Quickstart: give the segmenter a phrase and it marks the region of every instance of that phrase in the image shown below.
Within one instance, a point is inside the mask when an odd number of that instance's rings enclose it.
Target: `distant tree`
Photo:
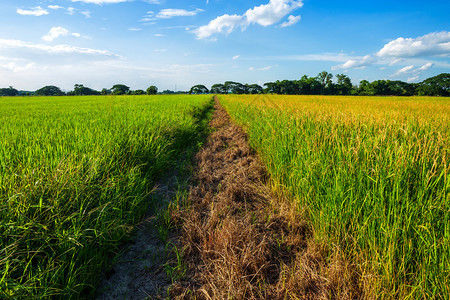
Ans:
[[[280,82],[278,81],[276,82],[268,82],[263,84],[266,88],[264,89],[264,93],[269,94],[280,94],[280,92],[279,87],[277,82]]]
[[[237,94],[244,94],[246,93],[246,89],[244,85],[240,83],[231,81],[226,81],[224,84],[224,89],[228,92],[226,93]]]
[[[352,84],[350,79],[347,75],[341,74],[337,74],[336,77],[337,79],[336,90],[335,90],[338,95],[349,95],[352,89]]]
[[[64,95],[64,92],[59,88],[55,86],[46,86],[38,90],[37,89],[35,93],[36,95],[45,96],[59,96]]]
[[[366,80],[361,80],[356,90],[356,94],[361,95],[373,95],[373,90],[371,90],[370,86],[370,82]]]
[[[104,88],[103,88],[101,92],[102,95],[110,95],[112,93],[110,89]]]
[[[149,95],[153,95],[157,94],[158,90],[159,89],[155,86],[153,85],[149,87],[148,87],[146,91],[147,94]]]
[[[132,92],[133,95],[145,95],[146,93],[147,92],[141,89],[139,89]]]
[[[308,95],[316,95],[321,93],[322,89],[322,82],[316,77],[308,77],[307,75],[303,75],[300,80],[296,81],[298,92],[299,94]]]
[[[10,88],[0,88],[0,96],[17,96],[19,94],[18,90],[15,89],[11,86],[8,87]]]
[[[111,88],[112,94],[117,95],[124,95],[129,93],[130,89],[128,86],[122,84],[116,84]]]
[[[334,88],[332,80],[333,76],[332,74],[325,71],[323,71],[318,74],[317,79],[320,81],[321,85],[321,94],[333,94],[334,90],[332,89]]]
[[[98,95],[101,93],[97,91],[90,88],[86,87],[81,84],[76,84],[74,85],[74,89],[73,91],[68,93],[70,95]]]
[[[180,92],[175,93],[177,92],[174,92],[176,91],[170,90],[166,89],[168,90],[164,90],[159,94],[176,94]]]
[[[257,84],[249,84],[251,85],[246,85],[247,93],[250,94],[262,94],[263,92],[263,88]]]
[[[411,96],[415,94],[415,84],[412,84],[400,81],[391,81],[387,81],[389,95],[396,96]]]
[[[189,94],[205,94],[209,93],[209,90],[203,85],[196,85],[194,86],[190,89]]]
[[[225,84],[214,84],[211,88],[210,92],[214,94],[226,94],[228,92],[224,85]]]
[[[418,95],[423,96],[450,96],[450,73],[442,73],[438,75],[427,79],[418,84],[416,91]]]

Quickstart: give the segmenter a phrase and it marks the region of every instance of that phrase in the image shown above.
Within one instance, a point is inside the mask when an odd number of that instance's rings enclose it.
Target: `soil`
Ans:
[[[176,169],[162,179],[156,187],[151,200],[158,207],[151,207],[147,216],[136,228],[135,234],[129,243],[122,248],[122,253],[118,254],[112,267],[109,271],[105,273],[98,288],[98,300],[121,299],[164,299],[168,297],[167,291],[172,283],[168,277],[164,268],[165,263],[171,258],[171,252],[166,246],[168,242],[176,238],[175,234],[169,232],[168,240],[164,241],[157,229],[158,218],[154,211],[160,212],[164,211],[175,197],[179,187],[177,174],[178,170]]]

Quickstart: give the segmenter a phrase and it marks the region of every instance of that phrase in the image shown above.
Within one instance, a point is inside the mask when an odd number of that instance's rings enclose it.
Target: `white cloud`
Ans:
[[[166,35],[160,34],[154,34],[155,37],[163,37]]]
[[[405,73],[410,73],[415,66],[413,65],[408,65],[410,66],[406,66],[400,69],[395,73],[391,76],[397,76],[401,75]]]
[[[127,29],[130,31],[141,31],[144,29],[140,28],[138,28],[132,27]]]
[[[350,59],[348,60],[343,64],[335,66],[332,67],[332,70],[344,69],[363,68],[367,67],[375,62],[375,60],[372,56],[368,55],[365,56],[359,59]]]
[[[387,44],[376,54],[381,57],[409,57],[432,56],[450,56],[450,32],[446,31],[430,33],[416,38],[406,38],[400,37]]]
[[[47,7],[54,10],[62,9],[65,8],[58,5],[50,5]]]
[[[409,79],[408,77],[407,82],[411,82],[418,81],[419,80],[419,76],[415,76],[410,78]]]
[[[252,71],[267,71],[273,68],[271,67],[273,66],[267,66],[265,67],[260,68],[250,67],[249,70]]]
[[[193,11],[189,11],[182,9],[162,9],[156,16],[156,18],[163,19],[167,19],[175,17],[188,16],[194,16],[198,14],[200,12],[205,11],[201,9],[197,9]]]
[[[86,17],[84,18],[91,18],[91,12],[89,11],[84,11],[80,13]]]
[[[433,66],[433,63],[429,62],[425,64],[421,67],[415,70],[415,72],[421,72],[425,71]]]
[[[78,38],[82,36],[78,33],[71,33],[65,28],[59,26],[57,27],[52,27],[48,33],[41,38],[45,41],[51,42],[57,38],[65,36],[73,36]]]
[[[301,16],[295,16],[291,15],[288,17],[288,21],[281,24],[280,27],[284,28],[285,27],[291,26],[299,22],[301,18]]]
[[[288,14],[294,10],[303,6],[302,1],[282,0],[270,0],[269,4],[258,6],[248,10],[245,14],[248,24],[258,24],[262,26],[267,26],[272,25],[278,22]]]
[[[216,33],[220,33],[224,32],[228,34],[232,32],[235,28],[239,26],[243,26],[244,17],[237,15],[230,15],[227,14],[220,16],[213,20],[207,25],[202,26],[198,28],[193,31],[197,36],[198,39],[202,39],[207,38]]]
[[[407,74],[412,74],[417,75],[417,76],[412,77],[414,81],[416,78],[417,77],[418,78],[418,75],[425,71],[432,67],[433,65],[433,63],[429,62],[418,68],[414,69],[415,67],[414,65],[410,65],[402,68],[395,73],[391,75],[392,77],[395,76],[399,76]]]
[[[196,35],[198,39],[208,38],[215,34],[222,33],[229,34],[237,27],[244,29],[251,24],[257,24],[266,27],[274,24],[278,22],[294,10],[303,6],[302,0],[294,1],[296,0],[270,0],[268,4],[257,6],[251,9],[249,9],[242,15],[231,15],[227,14],[220,16],[215,19],[210,21],[207,25],[202,26],[193,31]],[[301,19],[299,17],[290,16],[287,21],[281,25],[288,26],[293,25]]]
[[[17,40],[4,39],[0,39],[0,49],[26,49],[36,51],[45,52],[51,54],[69,54],[71,53],[76,54],[93,55],[97,55],[113,57],[117,57],[119,56],[107,50],[102,50],[87,48],[78,47],[64,44],[51,46],[51,45],[36,44],[28,43],[23,41]]]
[[[71,7],[69,7],[65,10],[67,10],[67,12],[69,15],[73,15],[75,12],[75,8]]]
[[[240,58],[240,55],[236,55],[232,57],[232,60],[236,60]]]
[[[16,12],[21,15],[27,15],[36,16],[40,16],[49,14],[47,10],[43,9],[39,6],[36,7],[29,10],[17,9],[17,11]]]

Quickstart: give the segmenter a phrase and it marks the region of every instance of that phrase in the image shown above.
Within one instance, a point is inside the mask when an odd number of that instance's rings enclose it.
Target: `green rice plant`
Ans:
[[[412,97],[277,96],[272,95],[242,96],[225,95],[219,99],[234,119],[245,128],[249,135],[251,145],[258,151],[276,183],[280,185],[297,199],[295,205],[306,206],[317,238],[328,241],[331,249],[335,245],[345,252],[346,258],[356,263],[366,293],[377,298],[409,298],[428,299],[439,298],[448,299],[450,294],[450,177],[449,150],[450,98]]]
[[[188,147],[195,147],[202,142],[207,125],[208,113],[212,107],[211,96],[85,96],[81,97],[26,97],[0,98],[0,298],[89,298],[93,295],[99,274],[118,249],[119,245],[128,237],[133,227],[143,216],[152,200],[150,196],[155,180],[176,163]]]

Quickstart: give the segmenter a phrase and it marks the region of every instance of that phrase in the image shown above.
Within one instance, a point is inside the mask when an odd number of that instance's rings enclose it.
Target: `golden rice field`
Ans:
[[[248,133],[251,145],[257,150],[269,170],[274,182],[292,195],[295,206],[306,207],[315,232],[316,239],[325,241],[333,252],[342,252],[346,259],[353,262],[360,276],[363,287],[368,296],[379,298],[426,299],[439,298],[448,299],[450,294],[450,166],[449,162],[450,98],[414,97],[377,97],[242,95],[220,95],[220,100],[235,121],[244,127]]]

